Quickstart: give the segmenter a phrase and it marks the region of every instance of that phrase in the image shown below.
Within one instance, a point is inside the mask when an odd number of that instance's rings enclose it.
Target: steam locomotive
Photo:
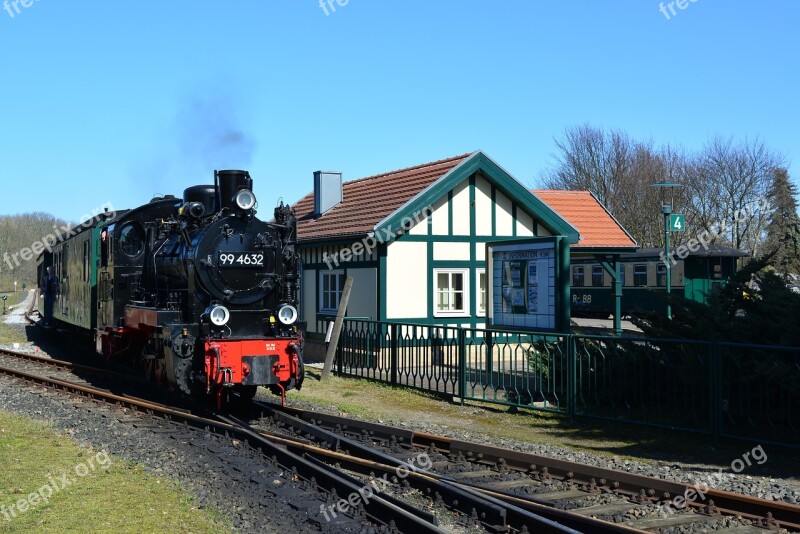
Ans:
[[[182,200],[168,194],[131,210],[102,213],[69,231],[67,236],[38,257],[40,274],[50,265],[59,283],[52,316],[59,325],[79,328],[93,335],[98,352],[111,359],[124,359],[143,369],[148,377],[189,395],[213,397],[220,404],[227,397],[252,398],[259,386],[266,386],[285,401],[285,391],[302,386],[304,372],[302,355],[303,331],[298,312],[299,255],[296,251],[296,217],[288,205],[277,206],[271,223],[257,219],[252,177],[244,170],[215,171],[213,185],[197,185],[185,189]]]

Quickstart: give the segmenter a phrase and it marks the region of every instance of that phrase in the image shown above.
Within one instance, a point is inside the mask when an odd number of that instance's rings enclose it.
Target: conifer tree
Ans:
[[[798,206],[796,197],[798,188],[790,181],[787,170],[783,168],[776,168],[773,174],[773,180],[769,197],[773,209],[767,229],[767,250],[774,253],[772,263],[773,267],[783,276],[784,282],[788,282],[792,274],[800,274],[800,218],[797,211]]]

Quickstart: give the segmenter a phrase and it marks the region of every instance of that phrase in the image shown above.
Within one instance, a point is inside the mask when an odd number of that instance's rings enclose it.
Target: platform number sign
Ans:
[[[671,214],[669,217],[669,228],[671,232],[680,232],[685,231],[685,214]]]

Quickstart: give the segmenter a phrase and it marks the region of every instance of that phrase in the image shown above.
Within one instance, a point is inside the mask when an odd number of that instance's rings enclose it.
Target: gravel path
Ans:
[[[37,292],[31,288],[25,298],[22,302],[14,306],[4,319],[5,324],[16,324],[23,325],[28,323],[24,315],[33,303]]]

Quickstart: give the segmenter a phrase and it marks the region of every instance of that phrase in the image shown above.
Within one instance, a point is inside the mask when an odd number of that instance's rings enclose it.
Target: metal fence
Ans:
[[[800,348],[698,341],[548,333],[527,333],[444,326],[432,326],[347,319],[340,337],[335,370],[338,375],[359,377],[434,393],[463,401],[473,400],[559,413],[569,416],[609,420],[706,434],[714,438],[737,438],[800,447]]]

